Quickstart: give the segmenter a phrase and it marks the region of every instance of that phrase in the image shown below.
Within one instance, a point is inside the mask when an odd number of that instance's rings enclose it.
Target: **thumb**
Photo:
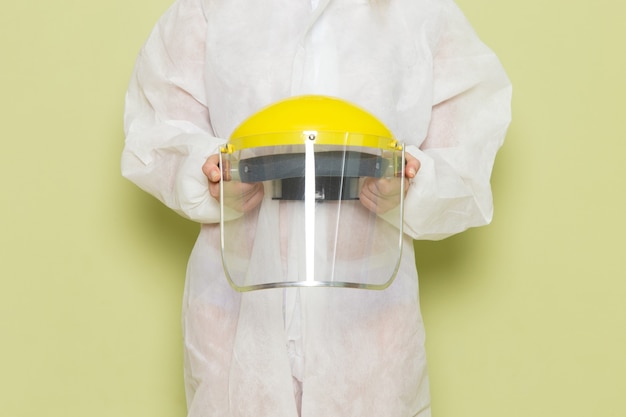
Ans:
[[[407,153],[406,155],[405,153],[406,163],[405,172],[405,176],[410,179],[415,177],[421,166],[421,165],[420,161],[411,155]]]
[[[215,167],[214,167],[210,169],[208,177],[209,181],[216,183],[220,181],[220,177],[221,177],[219,168]]]
[[[219,182],[221,177],[221,172],[219,166],[219,155],[211,155],[206,161],[201,169],[210,182]]]

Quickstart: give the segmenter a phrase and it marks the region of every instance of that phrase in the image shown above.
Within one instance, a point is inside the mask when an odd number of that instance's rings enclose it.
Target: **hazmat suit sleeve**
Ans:
[[[407,146],[407,151],[420,160],[421,168],[407,194],[405,205],[405,232],[414,238],[438,240],[472,227],[488,224],[492,220],[493,210],[490,177],[496,153],[502,144],[510,121],[511,85],[495,54],[481,42],[458,7],[450,1],[445,1],[440,37],[433,58],[433,103],[431,120],[426,139],[418,146]]]
[[[156,197],[169,207],[181,215],[192,220],[205,223],[219,221],[219,203],[209,195],[207,180],[202,171],[202,166],[207,157],[217,152],[223,140],[213,137],[203,83],[196,82],[203,79],[205,60],[205,42],[206,24],[200,2],[196,0],[179,0],[160,19],[139,54],[126,97],[125,125],[126,141],[122,157],[122,174],[141,188]]]

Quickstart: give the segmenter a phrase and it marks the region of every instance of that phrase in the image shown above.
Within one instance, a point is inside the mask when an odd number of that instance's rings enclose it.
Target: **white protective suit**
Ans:
[[[490,175],[496,152],[502,143],[510,120],[510,83],[495,55],[478,38],[452,0],[300,0],[255,2],[247,0],[178,0],[161,18],[140,53],[128,92],[125,125],[127,137],[122,159],[122,174],[183,216],[203,224],[188,265],[183,314],[186,383],[189,417],[296,417],[387,417],[430,416],[429,392],[412,239],[440,239],[472,227],[487,224],[492,218]],[[279,99],[302,94],[324,94],[348,100],[376,115],[406,146],[406,151],[419,159],[422,166],[405,199],[405,249],[396,281],[385,291],[326,288],[264,290],[240,294],[231,289],[222,272],[219,249],[219,203],[210,196],[201,167],[245,118]]]

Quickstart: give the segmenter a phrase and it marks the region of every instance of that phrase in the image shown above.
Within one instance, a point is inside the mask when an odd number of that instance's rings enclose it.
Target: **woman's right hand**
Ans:
[[[224,195],[220,197],[220,182],[222,179],[221,170],[219,166],[219,154],[214,154],[207,159],[202,168],[203,172],[208,179],[210,195],[217,200],[224,199],[224,205],[240,212],[247,212],[257,207],[262,201],[264,194],[264,188],[262,183],[243,183],[239,181],[231,181],[231,178],[225,175],[223,187],[224,191]]]

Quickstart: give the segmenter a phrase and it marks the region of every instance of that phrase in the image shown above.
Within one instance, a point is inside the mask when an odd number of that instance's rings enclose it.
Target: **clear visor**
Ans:
[[[220,184],[221,230],[221,247],[224,270],[231,285],[238,291],[283,287],[322,286],[383,289],[390,285],[396,274],[402,250],[402,227],[405,187],[403,151],[338,145],[310,144],[251,148],[220,154],[220,165],[223,179]]]

